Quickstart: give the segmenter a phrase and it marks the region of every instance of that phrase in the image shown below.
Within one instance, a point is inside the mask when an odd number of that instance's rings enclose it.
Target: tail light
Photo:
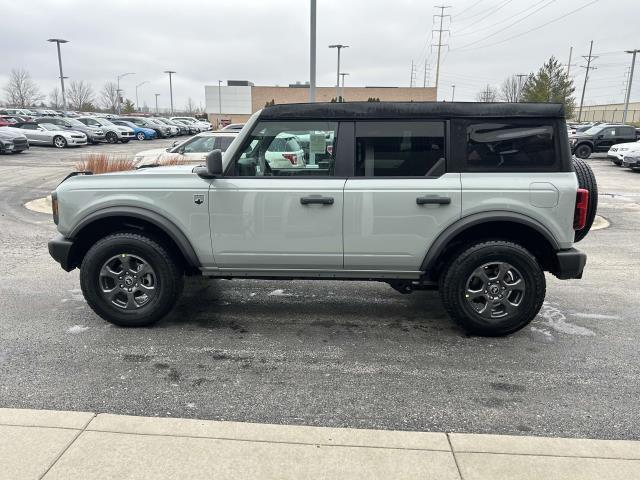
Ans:
[[[578,188],[576,196],[576,202],[574,214],[574,219],[573,226],[574,230],[582,230],[586,225],[588,204],[589,202],[589,191],[586,189]]]
[[[327,148],[327,153],[330,155],[334,154],[333,153],[333,145],[328,145]]]
[[[297,154],[283,153],[283,157],[288,160],[289,160],[292,165],[297,165],[297,163],[298,159]]]

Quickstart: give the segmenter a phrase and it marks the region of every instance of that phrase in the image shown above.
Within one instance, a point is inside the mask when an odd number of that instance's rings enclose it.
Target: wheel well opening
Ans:
[[[125,216],[114,216],[105,218],[98,219],[83,227],[75,237],[73,248],[70,254],[74,266],[79,267],[84,257],[88,251],[97,241],[106,236],[116,233],[130,232],[131,233],[144,233],[149,235],[162,244],[182,267],[187,274],[193,273],[195,269],[189,262],[175,241],[162,229],[151,222],[140,218]]]
[[[427,273],[430,278],[437,280],[443,269],[451,258],[458,254],[468,245],[485,241],[496,240],[510,241],[518,244],[527,249],[537,260],[543,270],[548,271],[554,271],[557,267],[554,247],[546,237],[535,229],[521,223],[506,221],[496,221],[478,224],[470,227],[455,235],[447,244],[432,264]]]

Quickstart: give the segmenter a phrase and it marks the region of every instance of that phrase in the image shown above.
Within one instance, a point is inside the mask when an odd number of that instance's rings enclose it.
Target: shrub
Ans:
[[[96,174],[132,170],[134,167],[132,158],[126,155],[111,155],[104,153],[93,153],[82,156],[80,161],[76,163],[76,170],[81,171],[90,171]]]

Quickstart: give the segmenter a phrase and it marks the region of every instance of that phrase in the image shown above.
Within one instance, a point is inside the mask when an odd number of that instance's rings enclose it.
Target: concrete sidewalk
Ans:
[[[135,417],[103,414],[33,410],[0,409],[0,478],[13,480],[30,479],[191,479],[382,479],[461,479],[465,480],[538,479],[640,479],[640,442],[505,436],[364,430],[207,421],[183,419]]]

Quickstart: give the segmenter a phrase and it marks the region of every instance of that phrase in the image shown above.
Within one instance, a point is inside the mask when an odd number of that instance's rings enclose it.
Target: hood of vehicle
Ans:
[[[116,126],[117,129],[122,132],[133,132],[133,129],[129,127],[123,126]]]
[[[577,133],[573,134],[570,134],[569,137],[570,141],[572,139],[589,139],[593,138],[593,135],[590,135],[582,133]]]
[[[11,127],[4,127],[0,128],[0,139],[3,140],[12,140],[16,138],[25,138],[26,140],[26,136],[22,132],[16,131],[20,129],[15,129]]]
[[[616,148],[620,149],[621,148],[626,148],[632,150],[640,150],[640,142],[625,142],[627,143],[622,143],[613,145],[611,148]]]
[[[135,157],[146,157],[155,156],[159,155],[163,153],[167,153],[166,149],[160,148],[156,149],[151,149],[139,152],[135,154]]]

